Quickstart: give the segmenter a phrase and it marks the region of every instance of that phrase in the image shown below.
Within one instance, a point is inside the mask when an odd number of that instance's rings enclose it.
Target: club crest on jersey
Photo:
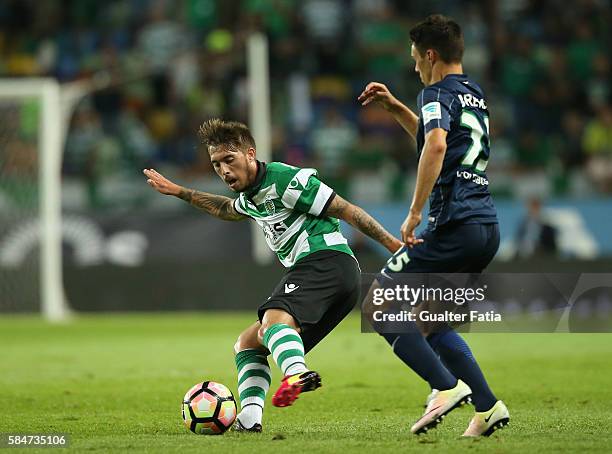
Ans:
[[[276,212],[275,205],[273,199],[269,196],[267,196],[264,201],[264,206],[267,214],[270,216],[274,215]]]

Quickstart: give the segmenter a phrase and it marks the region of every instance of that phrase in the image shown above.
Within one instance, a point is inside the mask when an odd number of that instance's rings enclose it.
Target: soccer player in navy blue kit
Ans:
[[[417,96],[418,115],[395,98],[383,83],[369,83],[358,99],[364,106],[375,102],[391,113],[398,123],[416,140],[419,159],[416,184],[409,212],[401,228],[402,239],[406,244],[387,261],[383,274],[392,278],[393,273],[479,273],[489,264],[499,247],[499,232],[496,211],[488,189],[488,179],[485,172],[489,157],[489,115],[483,90],[464,73],[461,62],[464,48],[463,36],[459,24],[441,15],[431,15],[411,30],[411,54],[415,61],[415,69],[425,87]],[[424,414],[410,429],[417,435],[436,426],[449,411],[472,399],[476,412],[463,436],[489,435],[509,422],[509,413],[503,402],[495,397],[469,348],[461,336],[449,327],[422,337],[415,326],[409,326],[405,334],[383,334],[397,356],[430,384],[432,391]],[[417,237],[414,230],[421,224],[423,208],[429,198],[429,211],[426,229]]]

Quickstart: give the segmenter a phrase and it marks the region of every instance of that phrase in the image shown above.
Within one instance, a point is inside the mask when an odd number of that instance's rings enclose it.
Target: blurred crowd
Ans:
[[[152,165],[183,180],[215,179],[206,153],[200,151],[195,134],[198,124],[213,115],[248,122],[248,87],[245,44],[252,32],[261,31],[269,37],[272,117],[272,151],[274,159],[301,166],[314,166],[338,192],[360,201],[402,200],[411,190],[416,168],[414,144],[386,113],[373,107],[362,108],[355,98],[370,80],[385,82],[396,96],[413,108],[421,86],[410,56],[409,28],[431,12],[442,12],[453,17],[463,26],[466,48],[463,69],[486,89],[491,117],[492,155],[488,170],[494,194],[512,196],[588,195],[612,192],[611,35],[608,30],[612,9],[608,0],[500,0],[490,1],[410,0],[77,0],[5,0],[0,3],[0,77],[52,76],[63,82],[82,80],[109,80],[111,84],[83,99],[75,110],[68,133],[63,168],[66,181],[86,187],[86,203],[101,206],[114,202],[114,191],[129,192],[132,183],[141,185],[140,168]]]

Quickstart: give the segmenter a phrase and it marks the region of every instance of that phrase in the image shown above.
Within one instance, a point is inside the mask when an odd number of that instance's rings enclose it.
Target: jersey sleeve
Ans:
[[[316,169],[297,169],[288,183],[282,195],[281,199],[284,206],[291,209],[316,216],[321,216],[335,195],[334,190],[318,179]]]
[[[250,216],[247,211],[246,208],[243,194],[241,194],[238,198],[234,199],[233,204],[234,209],[239,213],[246,216]]]
[[[440,128],[450,132],[451,122],[451,107],[453,100],[452,96],[448,92],[436,87],[429,87],[424,89],[421,93],[419,101],[420,109],[420,116],[423,122],[424,132],[426,134],[433,129]]]

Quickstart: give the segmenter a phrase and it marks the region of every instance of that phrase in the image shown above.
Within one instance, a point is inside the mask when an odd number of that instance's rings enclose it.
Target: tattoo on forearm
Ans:
[[[183,200],[189,203],[191,203],[192,197],[193,192],[195,192],[194,190],[182,188],[179,193],[178,197]]]
[[[374,240],[386,246],[390,242],[394,240],[393,236],[385,230],[383,226],[362,209],[356,206],[353,206],[345,200],[338,196],[335,197],[327,211],[327,215],[343,219]]]
[[[362,232],[378,242],[384,245],[393,240],[393,236],[385,230],[383,226],[379,223],[362,209],[356,206],[353,209],[351,224],[355,226]]]
[[[204,211],[211,215],[224,220],[233,221],[238,221],[244,219],[245,216],[237,212],[234,208],[232,199],[227,197],[192,190],[184,189],[179,193],[178,197],[195,207]]]

